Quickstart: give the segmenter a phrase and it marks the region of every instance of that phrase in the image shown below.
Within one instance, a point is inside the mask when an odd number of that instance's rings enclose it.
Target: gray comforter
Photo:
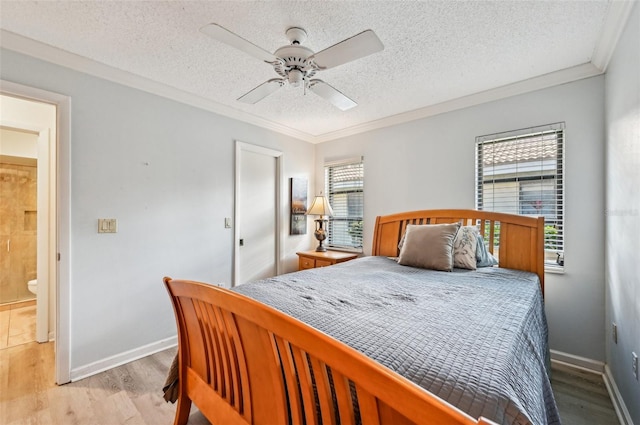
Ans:
[[[502,424],[560,424],[549,378],[549,356],[546,321],[538,279],[535,274],[505,269],[485,268],[476,271],[456,270],[452,274],[402,266],[385,257],[366,257],[326,268],[308,270],[284,275],[236,287],[237,291],[274,307],[322,331],[360,351],[476,418],[483,416]]]

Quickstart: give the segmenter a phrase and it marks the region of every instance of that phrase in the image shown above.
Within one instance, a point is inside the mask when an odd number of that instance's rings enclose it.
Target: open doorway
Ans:
[[[6,249],[5,261],[0,262],[1,271],[0,297],[3,305],[22,306],[35,297],[35,341],[45,342],[55,338],[55,299],[56,287],[55,258],[56,246],[55,242],[56,228],[55,212],[56,164],[55,158],[56,146],[56,105],[2,95],[1,102],[3,114],[0,124],[0,169],[2,173],[1,192],[4,208],[0,209],[1,220],[0,241]]]
[[[11,273],[12,285],[20,289],[20,294],[35,294],[36,326],[35,339],[39,342],[55,341],[55,381],[59,384],[69,382],[68,287],[68,258],[64,263],[60,261],[61,252],[68,254],[69,217],[68,204],[68,183],[69,97],[4,81],[0,81],[0,105],[2,112],[0,127],[3,132],[0,142],[0,159],[15,163],[2,171],[9,176],[13,176],[17,187],[22,183],[36,186],[35,192],[28,195],[16,190],[16,196],[35,196],[35,201],[16,200],[16,211],[11,220],[18,230],[0,229],[0,244],[11,256],[10,266],[15,265],[16,273]],[[19,135],[35,137],[35,149],[24,146]],[[23,249],[25,245],[35,245],[35,266],[29,249]],[[34,239],[29,243],[24,242],[28,235]],[[11,198],[8,192],[3,194],[8,202]]]
[[[0,129],[0,249],[2,253],[0,264],[0,350],[30,342],[36,341],[37,289],[37,255],[38,167],[38,133],[20,128],[12,128],[2,125]],[[45,335],[47,329],[42,329],[41,336]],[[46,311],[41,311],[41,315],[46,315]],[[46,229],[39,228],[46,234]],[[44,321],[43,326],[49,325]]]

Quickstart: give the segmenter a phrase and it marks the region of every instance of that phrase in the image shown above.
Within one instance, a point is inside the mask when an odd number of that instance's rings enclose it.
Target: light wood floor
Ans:
[[[79,381],[61,386],[56,386],[53,381],[53,343],[42,344],[30,343],[0,350],[0,425],[30,424],[111,425],[151,425],[172,424],[175,412],[175,405],[165,403],[162,397],[161,387],[176,349],[170,349]],[[619,424],[601,377],[597,375],[554,366],[552,384],[564,425],[598,425]],[[191,425],[208,424],[205,418],[194,407],[189,421]]]
[[[36,325],[36,307],[34,302],[32,305],[17,304],[13,306],[7,306],[0,311],[0,349],[11,347],[29,342],[35,341]]]
[[[608,392],[601,376],[596,374],[557,364],[553,364],[552,369],[552,385],[556,402],[559,408],[563,425],[581,425],[585,424],[610,425],[620,425]]]
[[[172,424],[176,406],[163,401],[161,388],[176,349],[167,350],[76,382],[60,386],[54,384],[54,343],[39,344],[34,342],[0,350],[0,425],[30,424],[81,425],[151,425]],[[200,413],[193,409],[189,423],[196,425],[209,423]]]

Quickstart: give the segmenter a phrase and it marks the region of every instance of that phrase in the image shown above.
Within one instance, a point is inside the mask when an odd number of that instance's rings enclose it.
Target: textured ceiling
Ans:
[[[1,1],[0,27],[5,30],[216,102],[241,112],[239,116],[249,114],[313,136],[326,134],[590,62],[601,38],[610,4],[608,0],[585,1],[500,1],[171,1],[125,2],[113,1],[63,2]],[[202,34],[198,29],[211,22],[217,23],[271,52],[288,43],[283,31],[292,26],[303,27],[309,35],[304,45],[316,52],[367,29],[373,29],[386,47],[382,52],[321,72],[318,76],[357,102],[358,106],[343,113],[313,93],[304,94],[302,89],[284,88],[253,106],[237,102],[237,98],[268,79],[277,77],[271,66]]]

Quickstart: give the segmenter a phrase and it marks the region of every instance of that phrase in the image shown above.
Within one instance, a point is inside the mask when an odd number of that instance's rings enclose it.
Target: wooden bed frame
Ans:
[[[192,401],[213,425],[239,424],[274,425],[318,425],[320,416],[323,425],[337,424],[337,416],[342,425],[356,425],[358,414],[363,425],[375,424],[494,424],[489,420],[482,418],[475,419],[408,380],[344,344],[309,326],[264,304],[229,290],[202,283],[165,278],[164,282],[172,300],[178,326],[179,348],[178,360],[179,368],[178,399],[175,424],[187,424]],[[397,214],[377,218],[374,236],[373,255],[396,256],[398,242],[407,224],[447,223],[460,221],[476,224],[478,219],[484,224],[482,232],[494,240],[494,225],[499,222],[499,266],[537,272],[543,282],[543,251],[544,221],[539,219],[467,210],[436,210]]]

